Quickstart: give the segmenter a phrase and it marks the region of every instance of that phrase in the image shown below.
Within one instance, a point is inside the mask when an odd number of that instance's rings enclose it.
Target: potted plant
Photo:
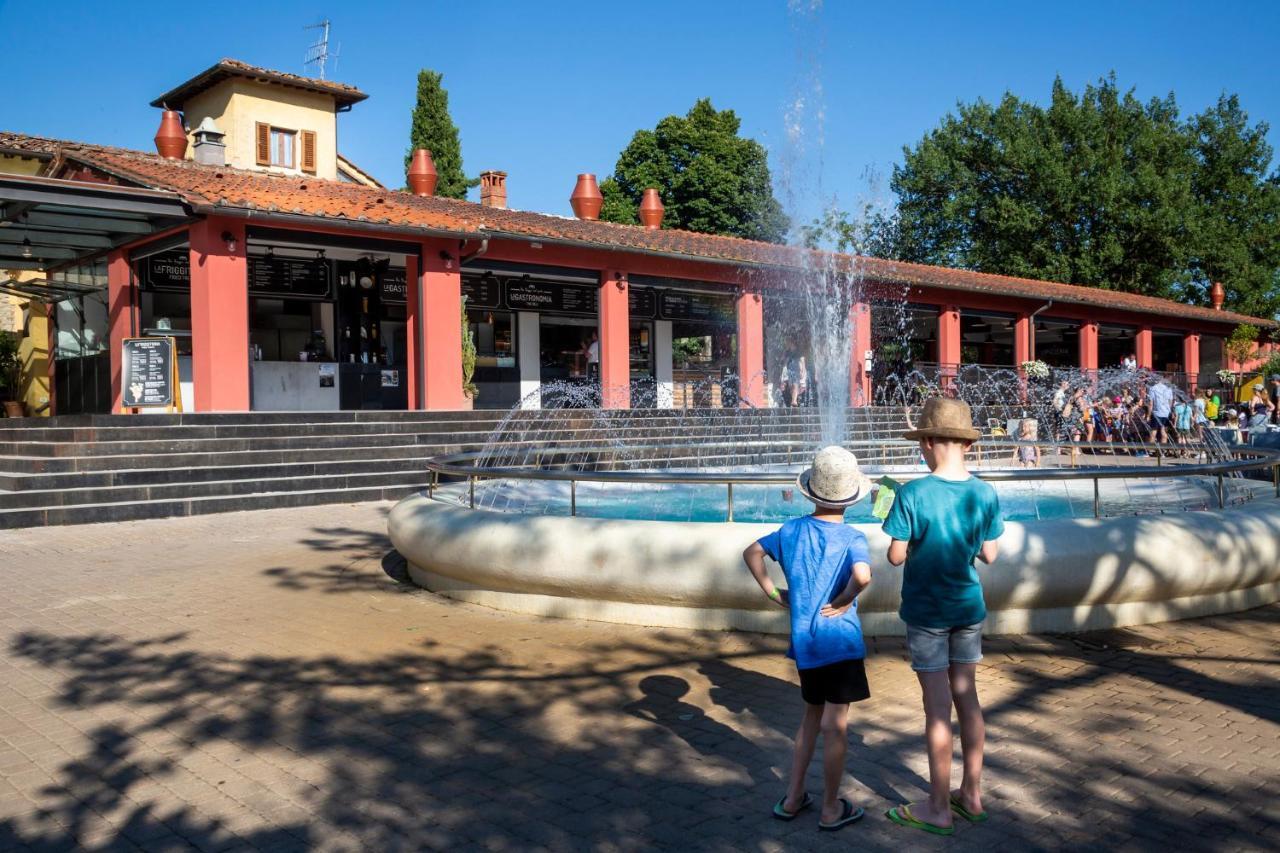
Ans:
[[[3,386],[1,397],[6,417],[24,417],[25,413],[24,405],[20,398],[21,372],[21,362],[19,356],[19,338],[16,333],[8,331],[0,331],[0,382]]]
[[[1039,360],[1029,360],[1021,363],[1020,368],[1026,377],[1033,380],[1043,380],[1048,378],[1050,374],[1050,369],[1046,362]]]
[[[462,298],[461,318],[462,342],[462,382],[464,394],[464,409],[469,410],[474,407],[474,401],[478,393],[478,389],[473,380],[477,357],[475,342],[471,332],[466,310],[466,297]]]

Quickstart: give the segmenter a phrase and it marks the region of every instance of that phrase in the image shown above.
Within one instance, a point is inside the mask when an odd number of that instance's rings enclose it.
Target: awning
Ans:
[[[0,270],[47,270],[76,264],[148,235],[189,221],[192,217],[189,207],[177,194],[154,190],[30,176],[0,175]]]
[[[63,301],[75,299],[106,290],[104,286],[45,280],[24,280],[9,279],[0,281],[0,294],[6,294],[44,304],[56,304]]]

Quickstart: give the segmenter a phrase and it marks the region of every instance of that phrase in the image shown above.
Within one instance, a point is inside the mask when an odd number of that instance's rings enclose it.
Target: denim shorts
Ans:
[[[913,670],[917,672],[937,672],[947,670],[952,663],[975,664],[982,659],[982,622],[971,625],[948,628],[932,628],[907,625],[907,644]]]

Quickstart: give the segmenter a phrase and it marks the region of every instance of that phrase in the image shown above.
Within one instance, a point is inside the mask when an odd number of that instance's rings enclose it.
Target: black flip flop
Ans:
[[[861,819],[865,813],[863,808],[854,806],[849,800],[841,797],[842,809],[842,814],[837,820],[830,823],[818,822],[819,831],[836,831]]]
[[[810,794],[806,792],[801,802],[794,812],[787,812],[784,807],[786,800],[786,794],[775,805],[772,813],[774,818],[783,821],[790,821],[799,815],[799,813],[811,807],[814,802]]]

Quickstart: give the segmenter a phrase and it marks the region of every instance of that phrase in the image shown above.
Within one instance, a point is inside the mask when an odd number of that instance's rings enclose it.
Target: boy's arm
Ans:
[[[856,598],[869,584],[871,580],[871,568],[868,562],[857,562],[853,566],[849,581],[839,595],[821,608],[820,614],[825,617],[832,617],[842,615],[851,607]]]
[[[743,559],[748,569],[766,596],[784,608],[788,607],[788,600],[785,592],[776,588],[768,574],[764,562],[765,550],[758,542],[754,542],[743,551]]]
[[[906,561],[908,550],[908,544],[905,540],[893,539],[889,547],[887,554],[887,558],[891,565],[898,566],[902,565]]]
[[[997,559],[998,553],[998,539],[992,539],[984,542],[978,554],[978,559],[987,564],[991,564]]]

